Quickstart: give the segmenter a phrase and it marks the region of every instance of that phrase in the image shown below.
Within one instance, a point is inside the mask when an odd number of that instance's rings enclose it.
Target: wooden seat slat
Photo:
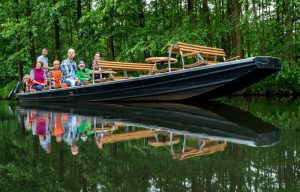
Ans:
[[[204,51],[208,51],[220,53],[224,53],[224,50],[219,50],[213,49],[209,47],[198,48],[194,47],[184,46],[180,46],[178,47],[182,50],[193,51],[197,51],[199,50],[202,51],[200,50]]]
[[[180,49],[184,52],[190,53],[191,52],[195,52],[205,54],[217,55],[222,56],[226,56],[225,52],[223,51],[217,51],[206,49],[192,49],[182,48]]]
[[[189,158],[198,156],[211,154],[216,152],[220,152],[225,150],[225,147],[228,145],[225,143],[218,143],[218,144],[207,146],[201,149],[201,150],[189,147],[184,148],[188,151],[181,153],[183,154],[179,154],[179,159],[181,160]]]
[[[209,64],[216,64],[221,62],[219,60],[221,56],[222,57],[222,61],[229,61],[239,59],[239,57],[238,56],[227,60],[225,59],[226,55],[224,49],[217,48],[190,44],[186,43],[178,42],[171,46],[170,54],[174,54],[181,55],[183,64],[186,68],[193,67]],[[190,57],[188,56],[196,57],[196,58],[198,62],[190,64],[185,64],[184,61],[184,57]]]
[[[215,50],[224,51],[224,50],[220,48],[210,47],[197,45],[184,43],[180,42],[175,43],[178,45],[190,47],[201,48],[207,49],[206,48],[213,50]]]
[[[123,62],[107,61],[98,61],[98,65],[103,69],[121,70],[139,71],[147,71],[151,72],[151,71],[155,70],[155,66],[154,64],[136,63],[127,63]]]

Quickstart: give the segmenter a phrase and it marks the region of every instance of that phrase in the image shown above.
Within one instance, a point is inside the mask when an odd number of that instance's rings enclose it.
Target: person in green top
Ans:
[[[83,83],[84,81],[88,81],[91,80],[91,75],[90,75],[93,71],[93,70],[86,68],[85,69],[85,65],[84,61],[80,61],[78,65],[78,69],[76,73],[76,77]]]

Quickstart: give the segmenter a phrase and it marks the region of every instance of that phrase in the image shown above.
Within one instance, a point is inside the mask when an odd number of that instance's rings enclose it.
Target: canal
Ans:
[[[7,191],[189,191],[300,191],[300,100],[284,99],[278,100],[234,98],[211,102],[187,104],[161,103],[157,104],[149,103],[138,103],[116,104],[78,103],[73,106],[69,103],[36,104],[0,101],[0,191]]]

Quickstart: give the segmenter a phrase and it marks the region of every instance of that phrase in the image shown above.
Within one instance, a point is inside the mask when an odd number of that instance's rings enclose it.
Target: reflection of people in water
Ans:
[[[78,129],[81,140],[85,142],[86,141],[88,140],[88,136],[93,134],[93,132],[91,130],[92,125],[91,123],[91,119],[86,119],[83,117],[77,119],[79,119],[79,124]]]
[[[101,129],[99,133],[98,131],[95,135],[95,137],[96,143],[99,149],[103,149],[103,144],[102,140],[104,136],[104,131],[102,130]]]
[[[41,147],[48,153],[52,152],[51,151],[51,136],[47,128],[47,119],[45,114],[43,113],[37,112],[37,115],[35,120],[36,128],[36,135],[38,135]]]
[[[62,119],[61,114],[55,114],[55,121],[53,129],[52,135],[56,137],[56,142],[61,142],[63,141],[63,137],[64,129],[63,131]]]
[[[71,146],[71,151],[72,155],[77,155],[79,151],[79,149],[76,143],[76,140],[74,140]]]
[[[64,115],[64,120],[66,120],[68,121],[65,121],[64,126],[65,130],[63,135],[63,139],[67,144],[71,146],[71,151],[73,155],[77,155],[79,150],[77,145],[76,143],[78,139],[78,129],[77,125],[76,116],[72,114],[68,115]]]

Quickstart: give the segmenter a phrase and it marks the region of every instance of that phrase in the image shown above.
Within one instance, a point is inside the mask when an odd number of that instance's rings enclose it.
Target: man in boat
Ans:
[[[62,77],[62,82],[66,83],[67,84],[71,87],[73,87],[80,84],[79,80],[76,78],[76,74],[77,68],[76,63],[74,60],[75,54],[75,50],[71,48],[68,51],[68,58],[63,61],[61,65]]]
[[[42,55],[40,55],[37,59],[37,61],[39,61],[43,63],[43,67],[47,73],[47,70],[51,69],[48,67],[48,50],[47,48],[43,48],[42,51]]]
[[[47,79],[45,71],[42,69],[43,65],[43,63],[39,61],[37,61],[36,66],[35,68],[31,70],[30,74],[31,84],[31,88],[36,90],[38,91],[42,91],[43,87],[45,87],[47,84]]]

